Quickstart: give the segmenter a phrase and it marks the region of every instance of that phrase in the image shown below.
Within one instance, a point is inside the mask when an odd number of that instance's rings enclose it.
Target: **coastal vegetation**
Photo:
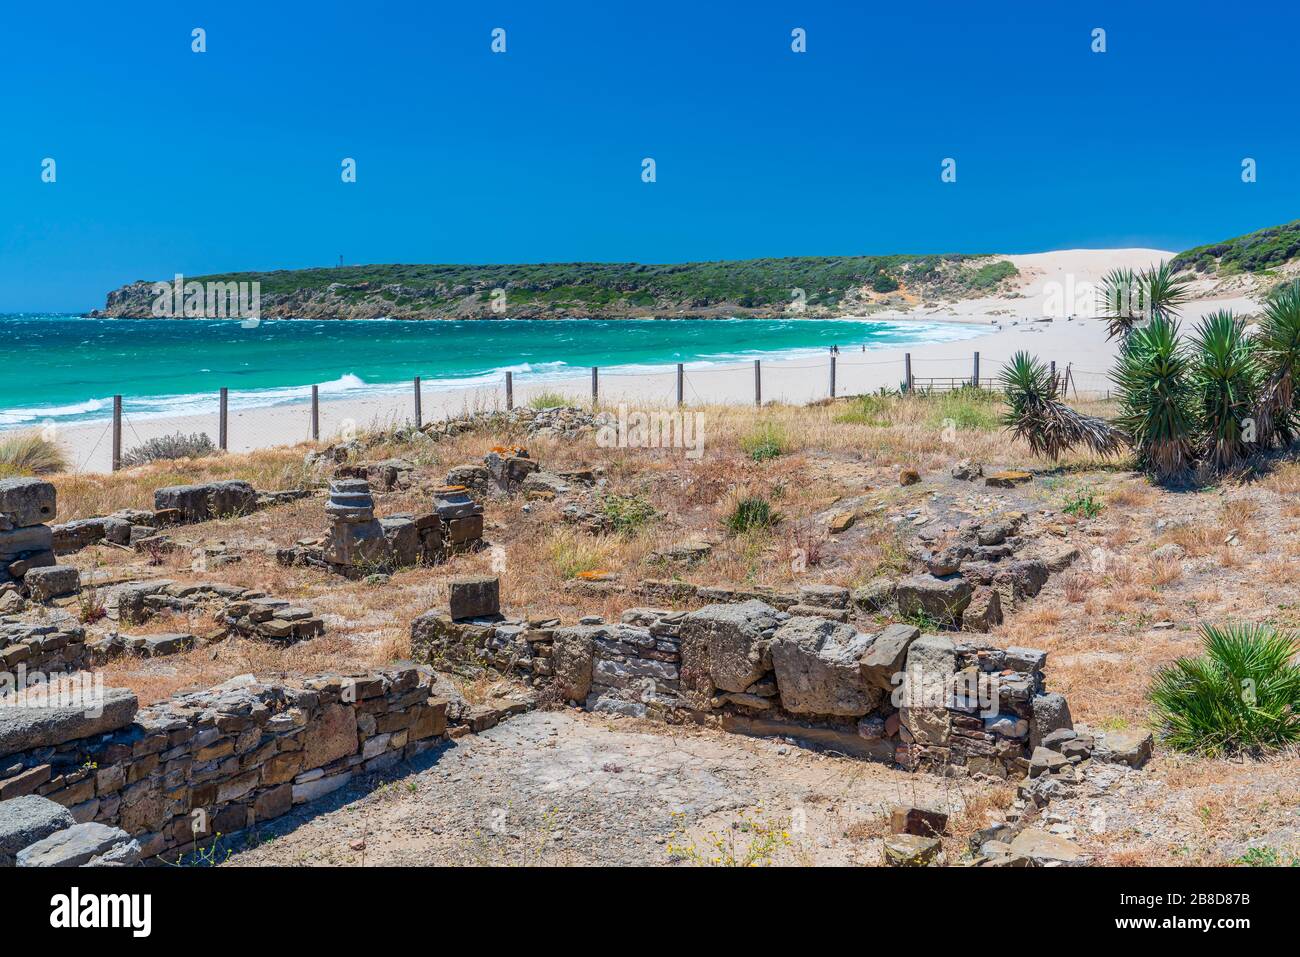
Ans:
[[[149,439],[129,450],[122,457],[122,464],[127,467],[133,467],[155,461],[205,457],[218,454],[220,450],[206,433],[183,434],[181,431],[173,434]]]
[[[1245,273],[1265,273],[1287,264],[1300,256],[1300,219],[1286,224],[1269,227],[1227,240],[1195,247],[1181,253],[1172,260],[1170,265],[1176,271],[1190,270],[1200,274],[1223,277]]]
[[[1200,657],[1180,659],[1155,674],[1151,694],[1155,722],[1167,744],[1178,750],[1214,756],[1244,752],[1257,755],[1300,743],[1300,667],[1292,661],[1300,651],[1296,637],[1263,625],[1233,625],[1222,627],[1204,625],[1201,631],[1205,651]]]
[[[984,255],[947,254],[784,258],[668,264],[609,263],[360,265],[310,269],[246,272],[190,277],[197,283],[260,283],[261,311],[265,317],[348,318],[387,316],[402,318],[531,318],[561,315],[616,317],[635,315],[741,315],[830,314],[849,302],[858,305],[895,294],[957,297],[988,294],[1019,273],[1013,264]],[[153,284],[143,280],[111,293],[102,315],[146,317],[151,314]]]
[[[58,445],[36,433],[19,433],[0,437],[0,479],[6,478],[52,474],[64,471],[68,468],[67,458]]]
[[[1240,465],[1254,453],[1289,446],[1300,425],[1300,409],[1293,385],[1300,368],[1300,280],[1276,287],[1268,298],[1256,333],[1247,334],[1245,320],[1224,309],[1201,318],[1189,340],[1182,335],[1177,312],[1187,298],[1185,284],[1165,265],[1139,273],[1114,271],[1105,278],[1100,295],[1112,336],[1121,339],[1121,350],[1110,378],[1115,386],[1120,413],[1110,422],[1080,415],[1062,402],[1059,378],[1051,375],[1042,362],[1021,351],[1000,376],[1008,407],[1004,425],[1039,453],[1055,460],[1063,450],[1081,446],[1110,455],[1126,444],[1134,451],[1138,466],[1162,481],[1179,480],[1196,468],[1206,476],[1221,474]]]

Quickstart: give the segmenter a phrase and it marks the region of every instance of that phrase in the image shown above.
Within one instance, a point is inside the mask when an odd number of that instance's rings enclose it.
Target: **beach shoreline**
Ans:
[[[983,327],[971,336],[899,346],[842,345],[835,361],[835,394],[840,396],[898,389],[905,378],[905,356],[909,355],[915,385],[943,388],[972,379],[978,352],[981,384],[994,384],[998,371],[1017,351],[1026,351],[1071,372],[1071,396],[1106,396],[1117,344],[1106,339],[1105,323],[1089,317],[1049,317],[1060,289],[1099,281],[1107,270],[1120,266],[1144,267],[1171,254],[1145,250],[1081,250],[1010,257],[1022,274],[1015,293],[891,312],[839,317],[841,321],[937,322]],[[332,397],[323,391],[319,403],[319,437],[326,442],[358,431],[414,421],[413,383],[364,384],[368,391],[362,395]],[[305,391],[302,400],[245,406],[234,392],[229,409],[228,449],[236,453],[311,440],[310,402]],[[804,348],[761,358],[761,401],[805,404],[831,395],[831,355]],[[672,365],[651,368],[608,366],[598,371],[598,399],[604,408],[663,409],[677,406],[677,377]],[[724,363],[697,360],[684,363],[683,399],[687,407],[755,403],[754,362]],[[421,389],[422,421],[427,422],[471,412],[506,409],[505,375],[477,383],[448,386],[426,380]],[[103,418],[66,424],[31,423],[64,448],[76,472],[107,472],[111,467],[110,420]],[[215,442],[218,432],[218,398],[212,395],[211,412],[123,416],[123,451],[150,439],[179,432],[206,432]],[[525,405],[540,393],[564,395],[574,405],[589,405],[593,399],[590,373],[568,369],[552,374],[515,374],[513,386],[514,404]],[[1184,312],[1189,320],[1216,308],[1253,309],[1255,302],[1243,298],[1194,301]]]

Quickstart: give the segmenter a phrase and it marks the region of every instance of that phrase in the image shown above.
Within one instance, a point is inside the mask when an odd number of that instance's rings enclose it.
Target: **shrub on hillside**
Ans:
[[[211,438],[205,433],[186,434],[178,432],[174,434],[150,439],[131,449],[122,456],[122,464],[126,467],[133,467],[156,461],[207,457],[220,453]]]
[[[741,450],[754,461],[759,462],[778,457],[788,450],[788,443],[784,431],[777,425],[771,422],[762,424],[740,439]]]
[[[747,496],[736,501],[724,521],[725,526],[731,531],[738,534],[771,527],[778,521],[779,515],[765,498],[755,496]]]
[[[1292,662],[1300,648],[1295,636],[1266,626],[1241,624],[1225,627],[1202,626],[1205,653],[1201,657],[1180,659],[1156,673],[1150,694],[1156,721],[1163,740],[1177,750],[1211,756],[1240,753],[1259,754],[1281,749],[1300,742],[1300,666]]]

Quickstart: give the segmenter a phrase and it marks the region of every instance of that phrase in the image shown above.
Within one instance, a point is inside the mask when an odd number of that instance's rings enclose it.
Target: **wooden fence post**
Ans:
[[[980,355],[978,351],[974,351],[973,372],[973,384],[975,388],[979,388],[980,378]]]
[[[829,389],[830,397],[833,398],[836,396],[836,357],[833,353],[830,358],[830,376]]]
[[[682,407],[684,400],[684,364],[678,363],[676,369],[677,406]]]
[[[762,403],[761,374],[761,367],[760,360],[754,359],[754,373],[755,403],[756,407],[761,407]]]
[[[112,442],[112,459],[111,466],[113,473],[121,469],[122,437],[122,397],[114,394],[113,399]]]
[[[904,392],[912,392],[913,380],[910,353],[905,353],[904,362],[905,371],[904,382]]]
[[[312,385],[311,390],[311,437],[313,441],[319,441],[319,396],[318,385]]]
[[[421,383],[420,376],[414,377],[414,404],[415,426],[419,430],[422,426],[422,412]]]
[[[513,374],[510,370],[505,373],[506,407],[508,411],[513,409]]]
[[[591,385],[592,399],[593,407],[598,401],[598,367],[594,366],[591,369]]]
[[[219,395],[219,448],[223,451],[228,450],[228,387],[221,387]]]

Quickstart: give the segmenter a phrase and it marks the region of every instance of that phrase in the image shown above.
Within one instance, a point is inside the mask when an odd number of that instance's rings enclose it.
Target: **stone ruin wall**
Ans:
[[[685,611],[650,608],[628,609],[616,624],[592,620],[569,626],[554,620],[511,620],[499,615],[496,579],[454,579],[450,613],[433,610],[412,623],[412,649],[417,658],[440,668],[490,668],[518,676],[557,702],[568,701],[591,710],[666,721],[711,723],[737,733],[789,736],[853,756],[944,774],[980,774],[1003,779],[1024,777],[1035,748],[1052,732],[1072,725],[1064,696],[1046,691],[1044,651],[1000,647],[948,634],[923,634],[914,626],[894,623],[869,634],[826,616],[790,614],[755,599]]]
[[[100,718],[88,717],[84,706],[11,708],[0,725],[0,802],[36,794],[67,808],[73,820],[89,833],[104,834],[118,828],[117,838],[138,843],[138,857],[174,860],[219,834],[228,835],[269,820],[347,785],[354,777],[386,770],[448,739],[448,699],[435,694],[432,675],[414,666],[381,670],[358,677],[320,676],[289,684],[256,682],[250,676],[138,710],[134,694],[122,689],[105,690]]]

